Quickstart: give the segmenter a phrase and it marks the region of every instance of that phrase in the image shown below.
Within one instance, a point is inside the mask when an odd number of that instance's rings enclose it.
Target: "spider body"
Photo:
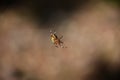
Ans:
[[[56,32],[52,33],[51,31],[50,37],[51,41],[55,46],[56,47],[57,47],[59,46],[63,48],[63,42],[61,41],[62,37],[61,38],[57,38],[59,37],[54,33]]]

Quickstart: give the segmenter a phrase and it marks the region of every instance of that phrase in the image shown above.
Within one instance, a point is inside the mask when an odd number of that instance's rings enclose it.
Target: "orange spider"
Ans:
[[[60,46],[60,47],[64,48],[63,43],[61,40],[63,37],[62,35],[59,39],[58,36],[57,37],[56,32],[53,33],[50,29],[50,34],[51,32],[50,37],[50,38],[52,42],[55,46],[56,47]]]

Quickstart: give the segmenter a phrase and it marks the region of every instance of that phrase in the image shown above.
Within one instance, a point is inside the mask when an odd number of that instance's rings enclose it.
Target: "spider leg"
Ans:
[[[63,43],[64,42],[60,41],[60,47],[64,48]]]
[[[62,39],[64,37],[62,36],[58,39]]]
[[[58,47],[58,46],[57,42],[54,42],[55,47],[59,48]]]

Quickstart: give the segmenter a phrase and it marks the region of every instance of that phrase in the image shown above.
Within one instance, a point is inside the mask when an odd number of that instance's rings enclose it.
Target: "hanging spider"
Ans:
[[[57,47],[60,47],[64,48],[63,44],[64,43],[60,40],[64,37],[62,36],[58,38],[58,35],[57,37],[56,32],[52,32],[50,29],[50,38],[52,42],[55,46],[55,47],[59,48]]]

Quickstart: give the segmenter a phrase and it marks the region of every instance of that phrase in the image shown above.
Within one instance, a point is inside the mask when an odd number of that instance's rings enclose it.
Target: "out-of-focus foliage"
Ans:
[[[112,3],[120,7],[120,0],[103,0],[109,3]]]

